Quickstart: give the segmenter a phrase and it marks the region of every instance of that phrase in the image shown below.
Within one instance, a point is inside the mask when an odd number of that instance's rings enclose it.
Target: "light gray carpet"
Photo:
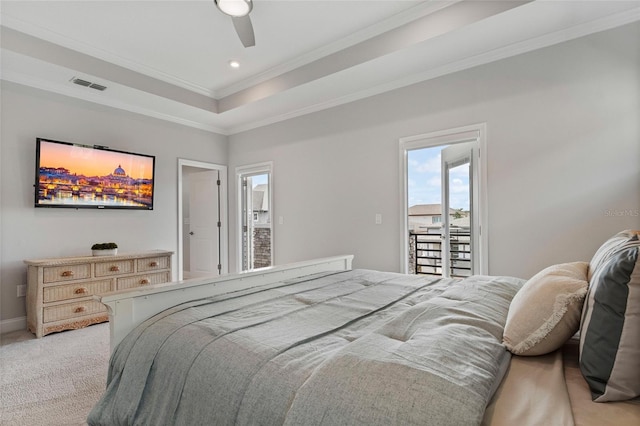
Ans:
[[[13,332],[1,336],[0,359],[0,425],[6,426],[13,425],[19,426],[84,425],[88,413],[103,393],[105,387],[109,354],[109,323],[104,323],[82,329],[52,334],[39,339],[27,332]]]

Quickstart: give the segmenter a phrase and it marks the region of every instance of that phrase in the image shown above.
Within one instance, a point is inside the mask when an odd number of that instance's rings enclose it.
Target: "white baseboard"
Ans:
[[[19,317],[0,321],[0,334],[16,331],[22,330],[26,330],[27,328],[26,316],[22,316],[24,317]]]

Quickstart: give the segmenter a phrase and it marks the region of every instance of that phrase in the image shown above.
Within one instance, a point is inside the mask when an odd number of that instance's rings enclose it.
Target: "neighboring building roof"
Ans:
[[[420,204],[409,207],[408,216],[433,216],[442,214],[442,204]],[[454,214],[456,210],[449,208],[450,214]]]
[[[470,216],[466,216],[464,217],[450,220],[450,226],[457,227],[465,228],[469,228],[470,226]]]
[[[409,207],[409,213],[408,211],[409,216],[418,216],[437,215],[441,215],[442,208],[441,204],[420,204]]]
[[[269,211],[269,207],[268,202],[269,202],[268,191],[268,184],[259,184],[261,185],[256,185],[253,189],[252,199],[252,203],[253,211]]]

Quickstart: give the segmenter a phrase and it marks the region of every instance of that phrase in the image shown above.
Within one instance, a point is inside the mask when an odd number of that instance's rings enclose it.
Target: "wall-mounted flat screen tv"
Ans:
[[[35,207],[88,208],[111,209],[131,209],[152,210],[154,198],[154,180],[155,156],[114,150],[99,146],[84,145],[41,138],[36,139]]]

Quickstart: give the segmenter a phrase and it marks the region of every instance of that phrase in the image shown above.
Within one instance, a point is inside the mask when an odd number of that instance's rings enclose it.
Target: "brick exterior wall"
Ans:
[[[269,227],[262,228],[264,227],[255,226],[253,232],[254,263],[254,268],[259,268],[271,266],[271,231]]]
[[[415,274],[416,251],[416,247],[415,240],[414,236],[412,232],[409,232],[409,245],[408,268],[408,273],[411,274]]]

